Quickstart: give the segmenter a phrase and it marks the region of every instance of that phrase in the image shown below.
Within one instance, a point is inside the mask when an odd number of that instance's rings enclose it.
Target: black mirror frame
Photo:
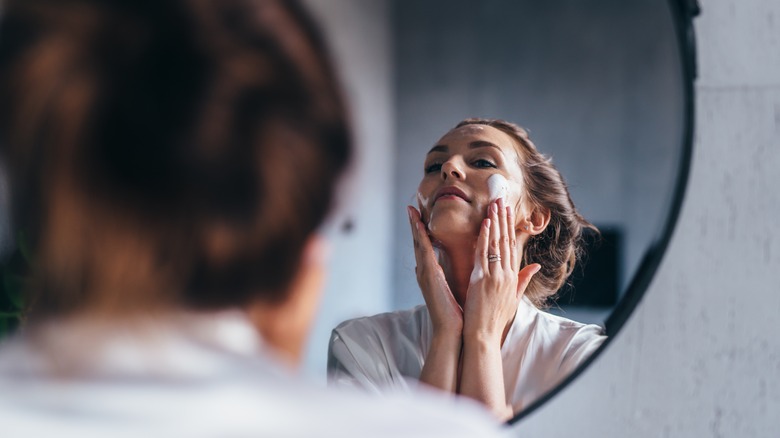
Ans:
[[[553,389],[509,420],[508,425],[515,424],[536,410],[559,393],[580,375],[608,346],[617,332],[622,328],[641,300],[663,258],[675,228],[687,187],[693,147],[694,119],[694,83],[697,76],[695,32],[693,26],[693,20],[701,11],[697,0],[667,0],[674,24],[682,72],[684,100],[683,118],[683,134],[675,188],[669,204],[668,214],[662,226],[645,253],[637,270],[627,288],[626,292],[605,323],[607,339],[598,349],[573,372]]]

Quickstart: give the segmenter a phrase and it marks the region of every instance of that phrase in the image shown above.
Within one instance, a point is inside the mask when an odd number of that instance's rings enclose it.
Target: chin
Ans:
[[[428,225],[432,240],[437,247],[446,246],[476,239],[479,229],[479,223],[475,223],[467,218],[459,217],[435,217]]]

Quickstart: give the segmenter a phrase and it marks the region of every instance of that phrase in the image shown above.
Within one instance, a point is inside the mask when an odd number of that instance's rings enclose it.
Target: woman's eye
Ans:
[[[434,172],[438,172],[441,170],[442,164],[440,163],[434,163],[425,167],[425,172],[426,174]]]
[[[492,162],[484,159],[479,159],[475,161],[474,160],[473,164],[475,167],[482,168],[494,168],[498,167]]]

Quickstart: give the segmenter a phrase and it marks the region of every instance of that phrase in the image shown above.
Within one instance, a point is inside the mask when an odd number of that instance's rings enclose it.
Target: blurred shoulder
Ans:
[[[365,336],[375,335],[382,336],[392,335],[393,336],[401,336],[418,337],[421,331],[431,323],[426,305],[419,305],[414,308],[382,313],[371,316],[361,317],[347,320],[338,325],[333,332],[342,336],[354,335]]]

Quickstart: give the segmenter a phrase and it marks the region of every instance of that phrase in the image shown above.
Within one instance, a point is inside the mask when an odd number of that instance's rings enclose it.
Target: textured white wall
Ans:
[[[657,437],[775,437],[780,435],[780,293],[780,49],[780,0],[701,0],[702,14],[696,21],[699,55],[695,151],[687,196],[674,237],[658,273],[639,308],[603,355],[569,388],[515,427],[518,436]]]

